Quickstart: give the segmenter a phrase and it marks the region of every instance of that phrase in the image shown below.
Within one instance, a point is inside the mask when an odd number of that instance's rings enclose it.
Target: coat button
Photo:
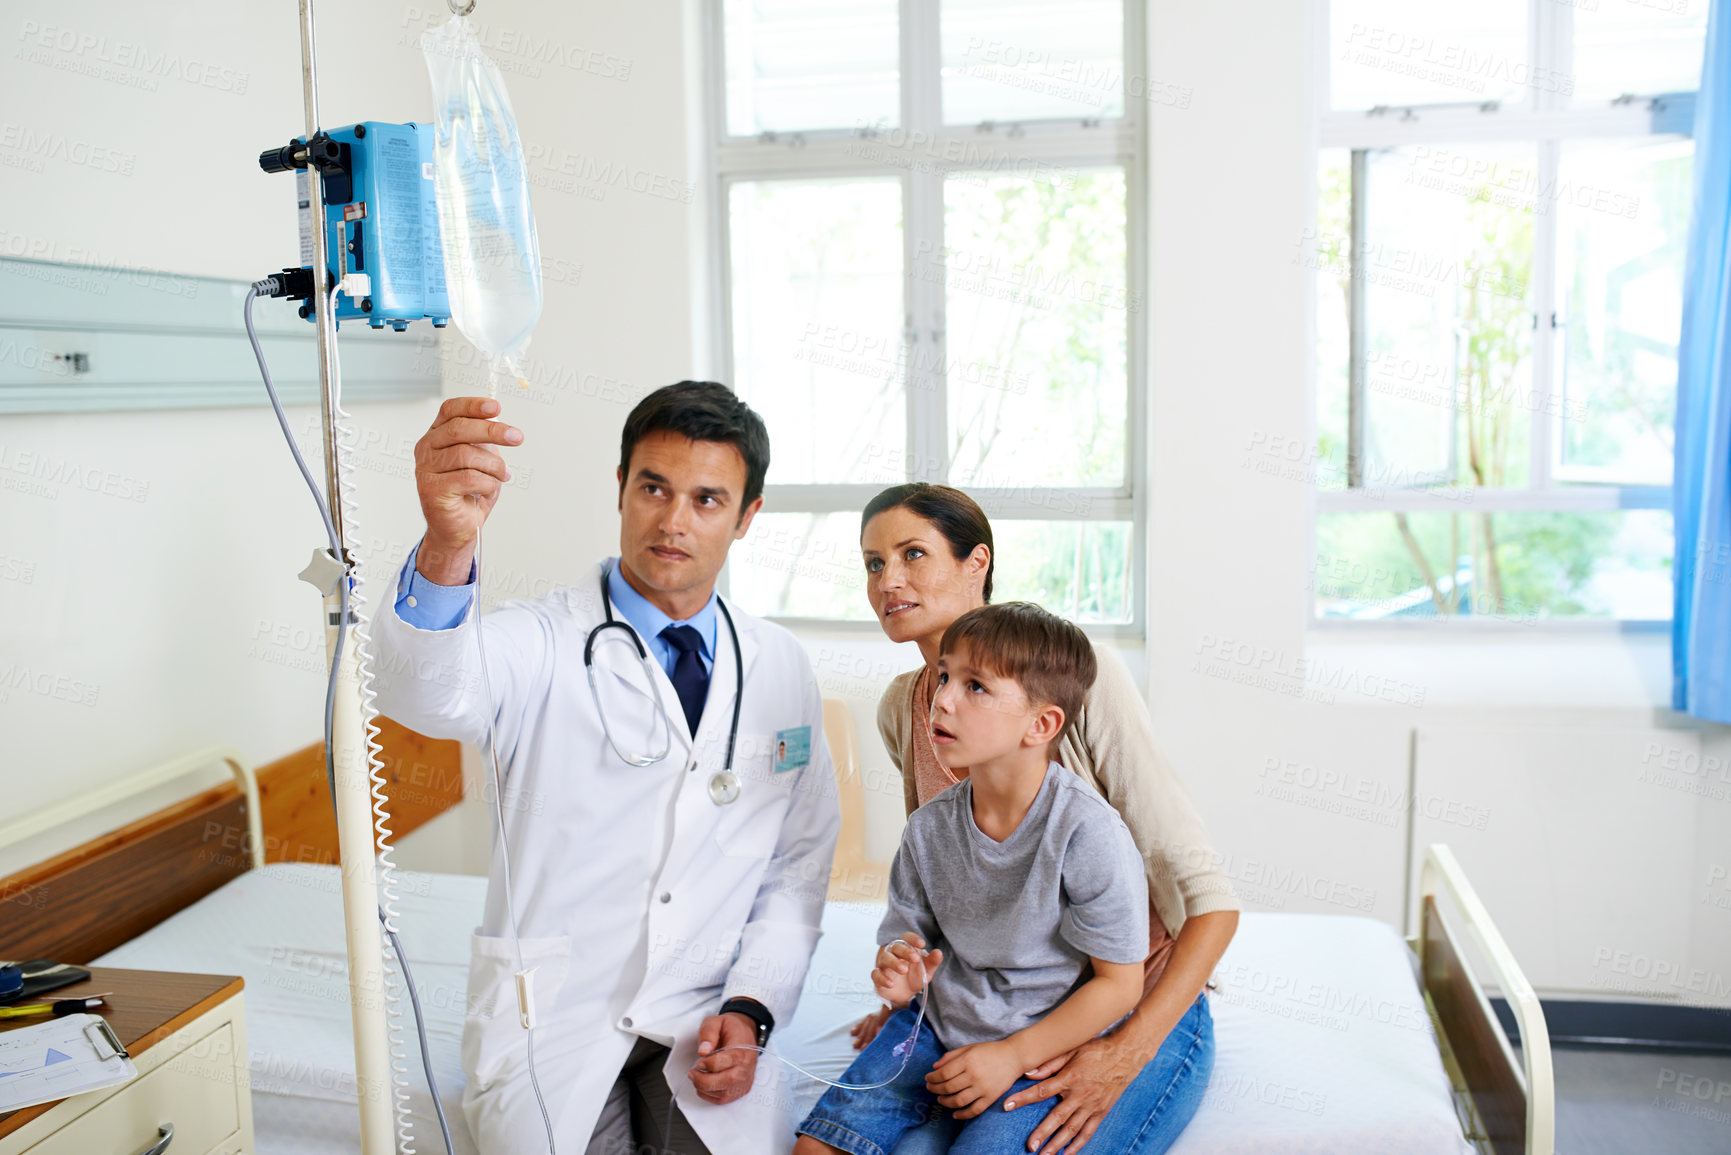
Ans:
[[[633,1025],[633,1020],[629,1017],[624,1017],[621,1021],[621,1025],[623,1028],[630,1029]]]
[[[671,902],[671,896],[670,892],[662,892],[659,897],[659,901],[664,904]]]

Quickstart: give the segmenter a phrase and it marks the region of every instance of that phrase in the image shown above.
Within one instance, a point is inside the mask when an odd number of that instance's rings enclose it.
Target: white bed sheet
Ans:
[[[1218,973],[1219,989],[1213,996],[1219,1058],[1203,1108],[1173,1151],[1178,1155],[1271,1155],[1275,1152],[1461,1154],[1466,1151],[1406,948],[1392,929],[1373,920],[1340,916],[1248,914]],[[258,1155],[314,1155],[355,1150],[358,1128],[338,869],[327,865],[279,864],[245,874],[152,930],[95,961],[102,965],[243,975]],[[422,998],[437,1078],[459,1153],[477,1155],[459,1110],[463,1081],[459,1053],[470,933],[480,916],[486,883],[477,876],[402,873],[399,926]],[[776,1032],[774,1047],[813,1070],[837,1078],[852,1058],[848,1027],[877,1003],[867,979],[881,907],[830,903],[798,1013]],[[417,1148],[426,1153],[442,1149],[405,1005],[405,1036]],[[822,1088],[776,1065],[760,1066],[760,1083],[783,1102],[790,1120],[801,1119]]]
[[[1364,917],[1253,912],[1242,916],[1237,934],[1217,970],[1211,1004],[1216,1030],[1217,1064],[1201,1109],[1172,1149],[1173,1155],[1350,1155],[1399,1152],[1405,1155],[1464,1155],[1472,1151],[1461,1132],[1433,1030],[1417,983],[1415,959],[1393,927]]]
[[[359,1130],[339,867],[313,864],[274,864],[244,874],[154,928],[95,961],[101,965],[242,975],[257,1155],[317,1155],[358,1150]],[[399,928],[422,1000],[436,1077],[460,1155],[478,1155],[462,1118],[460,1042],[471,932],[478,922],[487,883],[483,877],[399,872]],[[405,1038],[417,1148],[424,1153],[442,1148],[405,999]]]

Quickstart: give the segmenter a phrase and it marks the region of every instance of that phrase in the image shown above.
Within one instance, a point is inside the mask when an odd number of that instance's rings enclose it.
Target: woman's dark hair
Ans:
[[[879,493],[866,506],[861,517],[861,537],[873,517],[890,509],[904,508],[932,524],[949,545],[955,561],[966,559],[977,545],[985,544],[990,555],[983,585],[983,601],[990,603],[995,565],[995,550],[990,522],[977,502],[960,489],[923,482],[915,482],[890,487]]]
[[[621,492],[630,472],[630,458],[637,442],[653,432],[666,431],[697,441],[730,443],[739,451],[746,465],[747,475],[740,513],[761,495],[770,459],[769,437],[763,419],[724,385],[714,382],[686,380],[656,389],[641,400],[629,413],[623,428],[620,460]]]

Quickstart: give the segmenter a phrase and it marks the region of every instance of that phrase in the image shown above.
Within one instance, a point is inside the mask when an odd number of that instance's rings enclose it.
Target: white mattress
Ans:
[[[1351,916],[1267,913],[1246,914],[1215,975],[1216,989],[1210,996],[1216,1031],[1217,1056],[1213,1078],[1198,1114],[1171,1150],[1174,1155],[1346,1155],[1399,1152],[1405,1155],[1462,1155],[1473,1150],[1462,1136],[1434,1035],[1417,982],[1415,959],[1393,928],[1371,919]]]
[[[1466,1152],[1407,951],[1391,928],[1368,919],[1313,915],[1247,914],[1221,967],[1214,1001],[1219,1057],[1205,1105],[1173,1151],[1182,1155],[1264,1155],[1307,1152],[1454,1155]],[[140,937],[95,961],[102,965],[243,975],[258,1155],[311,1155],[355,1150],[358,1129],[338,869],[330,866],[278,864],[243,875]],[[469,876],[403,873],[399,924],[421,996],[442,1096],[459,1152],[477,1155],[462,1118],[459,1050],[470,932],[479,920],[486,880]],[[867,979],[881,907],[831,903],[796,1018],[776,1031],[774,1047],[812,1069],[837,1078],[853,1057],[847,1028],[876,1003]],[[417,1146],[424,1153],[441,1148],[405,1005],[405,1033]],[[802,1116],[822,1087],[760,1066],[760,1078],[776,1078],[792,1115]]]
[[[358,1123],[339,867],[313,864],[275,864],[242,875],[149,931],[95,961],[102,965],[240,975],[243,979],[257,1155],[321,1155],[358,1150]],[[399,872],[399,931],[419,989],[442,1098],[460,1153],[478,1155],[462,1119],[460,1045],[470,934],[479,921],[487,881],[480,877]],[[424,1153],[442,1148],[405,1000],[405,1038],[418,1149]]]

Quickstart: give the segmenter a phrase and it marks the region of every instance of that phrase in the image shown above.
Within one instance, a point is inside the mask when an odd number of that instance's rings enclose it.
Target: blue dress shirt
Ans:
[[[607,560],[609,595],[619,614],[641,635],[650,654],[657,659],[670,677],[679,652],[658,635],[669,625],[689,625],[696,629],[703,641],[699,656],[706,671],[712,670],[717,640],[717,596],[714,592],[701,610],[689,618],[676,622],[643,597],[618,572],[618,558]],[[457,586],[442,586],[428,580],[416,570],[418,544],[400,572],[395,609],[401,620],[419,629],[436,631],[456,628],[465,620],[475,592],[475,569],[472,563],[467,583]]]
[[[696,629],[702,641],[699,656],[707,673],[712,669],[716,644],[717,614],[717,595],[712,591],[711,597],[697,613],[686,619],[675,621],[653,605],[618,572],[618,558],[612,558],[607,561],[609,594],[620,615],[626,619],[644,640],[652,656],[657,658],[670,678],[680,652],[659,636],[668,625],[688,625]]]

